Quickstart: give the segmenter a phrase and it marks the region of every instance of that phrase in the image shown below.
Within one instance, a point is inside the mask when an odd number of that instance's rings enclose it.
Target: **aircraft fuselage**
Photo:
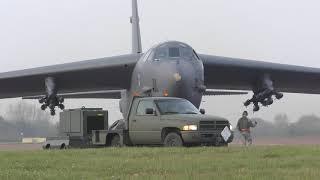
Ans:
[[[160,44],[152,48],[148,51],[140,58],[135,67],[132,75],[131,86],[127,93],[126,99],[130,99],[134,96],[155,96],[159,97],[163,96],[178,97],[187,99],[197,107],[199,108],[204,90],[205,92],[204,79],[204,71],[203,64],[194,50],[188,45],[184,43],[173,41]],[[128,103],[125,99],[122,99],[120,103],[122,113],[127,111]]]

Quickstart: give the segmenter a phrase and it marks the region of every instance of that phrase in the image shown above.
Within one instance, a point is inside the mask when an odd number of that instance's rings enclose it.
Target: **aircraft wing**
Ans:
[[[121,92],[126,90],[103,90],[101,91],[94,91],[84,92],[66,93],[58,93],[57,95],[60,97],[71,99],[84,99],[82,98],[89,99],[121,99]],[[44,94],[42,95],[33,96],[29,96],[21,97],[24,99],[40,99],[44,97],[46,95]]]
[[[22,97],[29,96],[35,96],[45,94],[45,84],[44,82],[46,77],[54,77],[58,88],[58,93],[62,93],[84,92],[93,91],[110,90],[125,89],[130,86],[131,76],[135,65],[141,55],[137,54],[131,54],[129,55],[124,55],[98,59],[76,62],[30,69],[8,72],[4,73],[0,73],[0,98]]]
[[[222,96],[237,95],[247,95],[248,93],[249,92],[242,91],[238,91],[222,90],[209,90],[207,89],[204,94],[206,96]]]
[[[249,60],[207,55],[199,55],[203,62],[204,66],[205,80],[205,84],[207,88],[214,89],[246,90],[252,90],[252,87],[259,77],[266,73],[270,75],[274,85],[274,88],[278,91],[285,92],[315,94],[320,94],[320,68],[315,68],[298,66],[281,64]]]

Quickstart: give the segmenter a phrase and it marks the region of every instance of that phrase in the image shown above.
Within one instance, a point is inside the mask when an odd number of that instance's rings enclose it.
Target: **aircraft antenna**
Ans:
[[[132,26],[132,53],[137,54],[142,53],[141,36],[140,31],[139,18],[138,11],[138,7],[137,0],[132,0],[132,15],[130,19]]]

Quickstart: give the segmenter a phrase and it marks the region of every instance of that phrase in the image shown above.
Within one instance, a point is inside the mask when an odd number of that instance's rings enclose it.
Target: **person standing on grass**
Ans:
[[[250,131],[250,128],[255,127],[257,124],[257,122],[254,122],[254,123],[250,120],[248,118],[248,112],[246,111],[244,111],[241,118],[239,119],[237,123],[237,127],[242,137],[241,136],[241,140],[244,146],[251,145],[252,143],[252,139]]]

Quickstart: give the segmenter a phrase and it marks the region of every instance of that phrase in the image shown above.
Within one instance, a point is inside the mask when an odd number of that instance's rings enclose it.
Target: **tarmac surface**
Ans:
[[[253,137],[253,144],[256,145],[319,145],[320,143],[320,136],[297,136],[295,137],[259,137],[257,138]],[[233,144],[241,144],[241,141],[238,136],[237,139],[236,137],[232,143]]]
[[[20,143],[16,142],[18,143],[0,143],[0,151],[23,151],[30,150],[30,151],[34,150],[38,150],[42,149],[42,144],[26,144]]]
[[[262,146],[267,145],[319,145],[320,143],[320,136],[302,136],[300,137],[276,138],[264,137],[254,138],[253,141],[253,145]],[[0,143],[0,151],[28,151],[41,150],[42,148],[42,144],[22,143],[18,142],[10,143],[3,142],[5,143]],[[232,144],[230,145],[236,145],[236,146],[241,144],[241,142],[239,138],[235,138]]]

